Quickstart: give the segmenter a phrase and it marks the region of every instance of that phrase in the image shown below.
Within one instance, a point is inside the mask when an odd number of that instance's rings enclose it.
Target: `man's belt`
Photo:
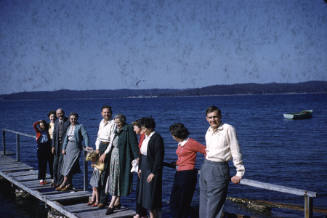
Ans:
[[[108,142],[101,141],[100,143],[103,144],[108,145],[110,143]]]

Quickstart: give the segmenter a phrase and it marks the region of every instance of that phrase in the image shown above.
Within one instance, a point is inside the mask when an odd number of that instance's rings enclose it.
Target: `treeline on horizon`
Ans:
[[[0,99],[32,99],[65,98],[115,98],[138,97],[183,96],[194,96],[217,95],[226,95],[249,94],[271,94],[294,93],[327,93],[327,81],[309,81],[311,82],[293,83],[273,83],[261,84],[251,83],[227,85],[217,85],[200,88],[182,89],[129,89],[107,90],[79,90],[81,91],[71,90],[45,91],[27,92],[13,93],[15,94],[0,95]]]

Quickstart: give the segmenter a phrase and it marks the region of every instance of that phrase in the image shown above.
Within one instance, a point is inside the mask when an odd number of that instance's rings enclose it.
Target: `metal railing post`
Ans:
[[[86,157],[87,153],[88,152],[84,151],[84,179],[83,190],[85,191],[87,190],[88,178],[88,162],[86,161]]]
[[[313,201],[312,197],[310,197],[306,195],[304,197],[304,217],[307,218],[312,218],[313,216]]]
[[[5,130],[2,130],[2,136],[3,150],[3,155],[6,155],[6,139],[5,136],[6,138],[6,134]]]
[[[18,134],[16,134],[16,161],[20,161],[20,135]]]

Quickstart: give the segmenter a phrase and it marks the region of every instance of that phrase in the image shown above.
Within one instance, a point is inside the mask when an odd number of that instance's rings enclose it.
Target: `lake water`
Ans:
[[[100,110],[102,105],[107,104],[112,106],[114,114],[121,113],[126,115],[129,123],[143,116],[152,116],[156,121],[157,126],[156,131],[163,136],[165,143],[165,161],[170,162],[176,159],[176,143],[169,134],[169,126],[175,122],[183,122],[189,130],[192,138],[204,143],[204,136],[209,124],[205,121],[205,111],[208,106],[216,104],[222,111],[223,121],[232,125],[236,128],[246,170],[244,178],[318,192],[318,196],[313,202],[315,207],[322,207],[327,208],[327,112],[327,94],[296,94],[292,95],[250,95],[228,96],[183,97],[141,98],[107,99],[63,99],[41,100],[0,100],[0,127],[29,133],[34,135],[32,124],[35,120],[46,119],[48,111],[61,107],[68,113],[74,111],[79,113],[80,117],[79,121],[85,126],[90,137],[90,143],[94,146],[98,125],[101,119]],[[229,188],[229,196],[253,199],[257,199],[303,205],[303,197],[251,188],[244,186],[231,184]],[[22,137],[21,148],[21,160],[37,168],[35,145],[34,140]],[[305,120],[287,120],[283,118],[283,113],[300,111],[305,109],[314,109],[313,118]],[[169,199],[174,173],[173,169],[164,169],[163,192],[163,199],[166,203]],[[303,212],[273,209],[272,216],[295,217],[301,216]],[[227,202],[226,210],[245,214],[252,213]],[[123,203],[134,209],[135,192],[127,198],[123,199]],[[15,151],[15,135],[7,133],[8,147]],[[82,188],[82,173],[74,177],[74,185]],[[169,217],[169,210],[165,202],[163,209],[164,217]],[[194,196],[192,204],[198,206],[198,189]],[[199,154],[197,162],[197,167],[201,165],[203,158]],[[89,168],[89,179],[93,169]],[[231,174],[235,173],[233,165]]]

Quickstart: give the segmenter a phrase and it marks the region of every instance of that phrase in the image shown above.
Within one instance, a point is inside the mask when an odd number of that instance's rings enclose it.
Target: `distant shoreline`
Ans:
[[[46,91],[24,92],[2,95],[0,95],[0,100],[19,100],[56,99],[105,99],[128,98],[148,98],[171,97],[195,97],[218,96],[234,96],[257,95],[272,95],[311,94],[327,94],[327,81],[308,81],[310,82],[296,83],[276,83],[258,84],[252,83],[242,84],[209,86],[201,88],[185,89],[129,89],[107,90],[68,90]]]
[[[98,97],[88,98],[72,98],[75,100],[99,100],[104,99],[102,100],[111,99],[141,99],[162,98],[172,98],[197,97],[201,98],[202,97],[215,97],[222,96],[220,97],[227,96],[249,96],[260,95],[264,96],[273,95],[306,95],[313,94],[311,95],[320,94],[326,94],[327,96],[327,92],[314,92],[310,93],[266,93],[260,94],[256,93],[252,94],[222,94],[204,95],[200,95],[170,96],[137,96],[117,97],[102,97],[96,98]],[[0,101],[32,101],[47,100],[43,98],[23,98],[5,99],[0,97]],[[68,98],[51,98],[53,99],[57,99],[66,100],[73,99],[70,97],[66,97]]]

